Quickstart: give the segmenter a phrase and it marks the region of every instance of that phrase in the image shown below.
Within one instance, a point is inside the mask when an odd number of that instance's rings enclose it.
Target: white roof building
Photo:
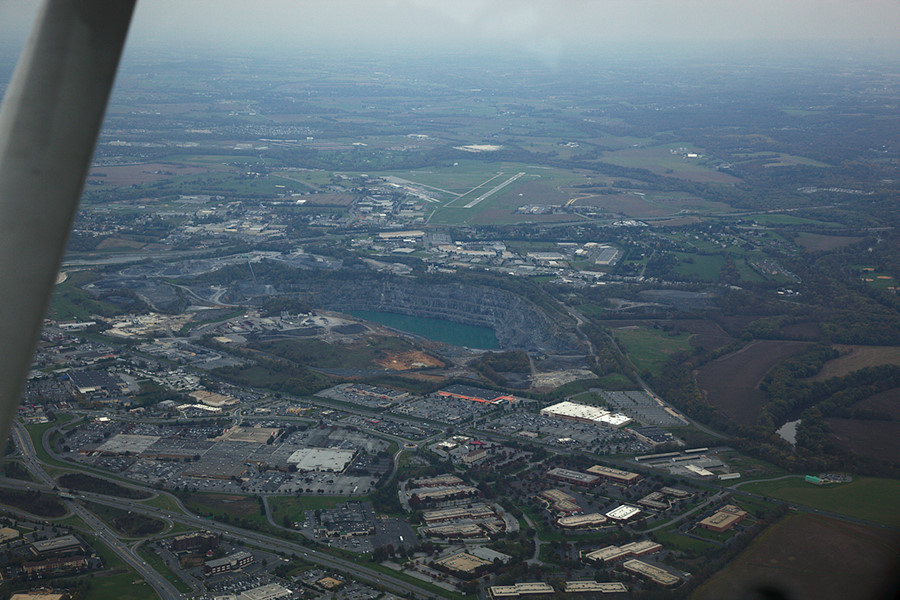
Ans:
[[[568,401],[564,401],[544,408],[540,411],[542,415],[552,416],[566,419],[618,428],[628,424],[632,420],[627,416],[620,413],[613,413],[603,408],[595,406],[576,403]]]

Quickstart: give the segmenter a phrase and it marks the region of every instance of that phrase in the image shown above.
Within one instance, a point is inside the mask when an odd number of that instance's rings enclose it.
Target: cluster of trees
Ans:
[[[499,386],[506,386],[509,381],[500,373],[530,373],[531,368],[527,353],[519,350],[512,350],[498,353],[488,352],[483,354],[469,363],[471,367]]]

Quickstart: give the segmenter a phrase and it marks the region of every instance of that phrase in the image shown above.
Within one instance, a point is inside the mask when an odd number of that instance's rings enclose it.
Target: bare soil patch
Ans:
[[[691,596],[692,600],[713,600],[743,597],[746,591],[762,585],[774,586],[783,591],[783,597],[799,600],[870,600],[893,597],[898,552],[900,548],[895,532],[804,513],[790,515],[768,529],[745,551]]]
[[[443,362],[421,351],[410,351],[401,353],[397,352],[386,352],[384,357],[374,361],[378,365],[391,370],[405,371],[426,368],[441,368],[445,366]]]
[[[900,365],[900,346],[870,346],[848,345],[835,345],[834,347],[842,354],[837,358],[826,362],[820,372],[811,378],[811,380],[823,380],[835,377],[840,377],[864,368],[890,364],[895,365]]]
[[[751,342],[738,351],[706,364],[697,371],[697,381],[705,393],[708,402],[736,422],[743,425],[751,425],[755,423],[760,410],[766,401],[766,395],[757,385],[769,370],[784,359],[800,352],[809,345],[808,343],[764,340]]]
[[[888,421],[834,418],[825,419],[832,433],[832,437],[841,445],[854,453],[865,456],[888,460],[894,463],[900,463],[900,421]]]
[[[676,328],[693,334],[690,340],[691,347],[701,348],[704,352],[708,352],[731,343],[735,340],[716,323],[710,320],[682,320],[673,322]]]

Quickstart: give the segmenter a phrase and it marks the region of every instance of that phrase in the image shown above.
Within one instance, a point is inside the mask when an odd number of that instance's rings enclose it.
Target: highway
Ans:
[[[339,558],[303,545],[258,532],[224,524],[191,514],[176,497],[152,488],[135,485],[129,486],[156,494],[163,494],[173,499],[185,514],[178,514],[171,511],[133,501],[91,492],[81,492],[79,497],[101,504],[168,521],[178,522],[188,526],[220,533],[233,539],[239,543],[255,545],[268,551],[301,557],[306,561],[347,573],[358,579],[400,594],[412,594],[416,597],[438,600],[444,597],[385,573],[359,564],[354,560]],[[77,501],[60,498],[68,510],[79,517],[90,526],[99,539],[106,544],[149,583],[163,600],[176,600],[184,597],[165,578],[154,570],[131,548],[122,543],[117,535],[103,522],[91,513]],[[2,481],[5,487],[51,491],[56,487],[56,482],[46,473],[27,432],[17,421],[12,432],[21,451],[24,463],[39,483],[9,480]]]
[[[149,566],[134,550],[123,544],[112,530],[103,522],[75,501],[59,498],[69,511],[76,515],[92,528],[97,537],[147,581],[154,589],[162,600],[176,600],[182,598],[182,594],[161,575]],[[47,474],[37,456],[30,437],[21,424],[17,421],[12,432],[15,437],[17,445],[21,450],[23,459],[29,471],[43,484],[52,490],[57,483]],[[133,510],[135,503],[126,503],[125,510]]]

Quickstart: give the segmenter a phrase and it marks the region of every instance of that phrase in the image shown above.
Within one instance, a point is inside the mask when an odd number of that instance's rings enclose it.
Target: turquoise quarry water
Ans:
[[[493,329],[486,327],[461,324],[441,319],[418,317],[378,311],[357,310],[348,312],[355,317],[421,336],[436,341],[473,348],[491,350],[499,348],[499,343]]]

